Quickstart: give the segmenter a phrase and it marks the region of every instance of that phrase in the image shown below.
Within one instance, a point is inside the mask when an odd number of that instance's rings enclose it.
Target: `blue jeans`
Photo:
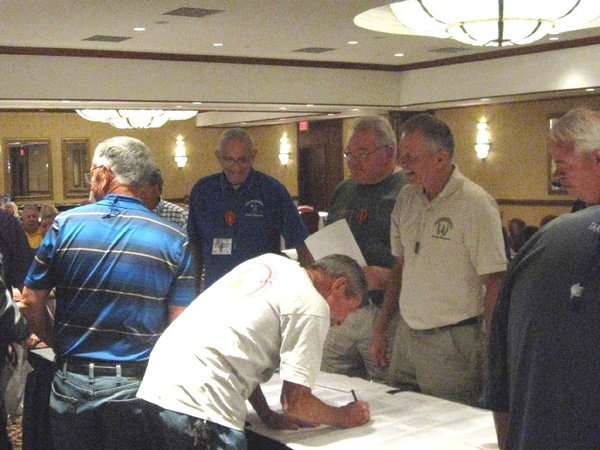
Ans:
[[[152,443],[148,441],[148,434],[141,414],[140,401],[135,396],[142,379],[111,376],[92,376],[58,370],[54,376],[50,401],[50,415],[53,437],[57,449],[116,450],[139,450],[152,448]]]
[[[156,449],[167,450],[247,450],[247,444],[244,432],[221,425],[162,408],[151,403],[143,401],[142,406],[143,414]]]

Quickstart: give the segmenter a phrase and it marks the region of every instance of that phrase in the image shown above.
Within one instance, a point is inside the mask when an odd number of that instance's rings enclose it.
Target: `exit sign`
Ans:
[[[299,128],[298,126],[299,131],[307,131],[309,127],[308,125],[308,121],[302,121],[300,122],[299,123]]]

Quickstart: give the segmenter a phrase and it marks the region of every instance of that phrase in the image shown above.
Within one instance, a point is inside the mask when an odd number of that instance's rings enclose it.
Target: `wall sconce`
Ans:
[[[488,129],[488,125],[485,117],[482,117],[477,126],[477,136],[476,140],[475,149],[478,158],[484,159],[488,156],[490,147],[489,134],[487,130]]]
[[[282,165],[286,165],[289,163],[289,159],[291,148],[291,144],[289,143],[289,139],[287,136],[287,132],[284,132],[282,138],[280,139],[280,143],[279,158]]]
[[[176,148],[175,152],[174,159],[178,168],[182,168],[185,167],[188,158],[185,151],[185,141],[179,135],[176,141]]]

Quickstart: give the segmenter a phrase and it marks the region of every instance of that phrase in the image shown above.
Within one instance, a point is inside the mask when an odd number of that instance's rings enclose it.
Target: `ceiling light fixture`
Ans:
[[[479,46],[505,46],[517,44],[528,44],[538,40],[550,33],[554,34],[600,25],[600,23],[589,24],[600,17],[600,2],[596,0],[564,0],[558,1],[536,0],[404,0],[366,11],[355,17],[354,22],[358,26],[372,30],[390,33],[428,36],[440,38],[451,38],[464,43]]]
[[[155,110],[97,110],[87,109],[85,110],[76,110],[78,115],[87,120],[108,123],[117,128],[122,129],[145,128],[156,128],[161,126],[170,120],[186,120],[195,116],[198,111],[177,111]]]

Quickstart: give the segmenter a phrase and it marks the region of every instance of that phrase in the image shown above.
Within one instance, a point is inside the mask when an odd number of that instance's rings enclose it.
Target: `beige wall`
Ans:
[[[6,139],[43,138],[50,140],[52,172],[53,178],[53,202],[57,204],[68,203],[79,203],[82,199],[65,199],[62,179],[61,138],[90,138],[90,155],[100,142],[112,136],[127,135],[140,139],[152,149],[155,160],[161,169],[165,180],[164,197],[180,199],[191,190],[194,183],[201,177],[221,170],[214,156],[222,129],[212,128],[196,128],[195,119],[169,122],[161,128],[141,130],[119,130],[108,124],[86,121],[74,113],[0,112],[0,142]],[[257,169],[267,172],[284,183],[292,195],[297,195],[296,140],[296,126],[291,124],[282,126],[254,127],[249,130],[254,139],[258,152],[255,165]],[[279,140],[286,130],[293,148],[290,163],[283,167],[278,160]],[[185,141],[188,162],[185,168],[179,169],[174,162],[175,143],[179,134]],[[1,193],[5,192],[5,175],[3,170],[0,175],[1,179]],[[2,148],[2,161],[6,166],[4,148]]]
[[[455,161],[465,175],[486,189],[500,203],[505,225],[511,218],[519,217],[528,224],[538,226],[541,218],[548,214],[560,215],[570,211],[571,196],[548,194],[548,163],[546,144],[549,117],[563,114],[574,107],[584,107],[600,109],[600,97],[527,102],[439,110],[436,114],[448,123],[454,133],[456,150]],[[478,159],[474,150],[477,123],[483,115],[488,121],[491,145],[490,155],[484,160]]]
[[[600,109],[600,97],[594,97],[517,103],[446,109],[437,111],[437,115],[448,123],[453,131],[456,142],[455,161],[465,175],[484,187],[500,203],[505,224],[513,217],[520,217],[529,224],[537,225],[542,217],[548,214],[562,214],[569,211],[572,199],[566,195],[549,194],[547,190],[547,166],[546,141],[549,116],[554,116],[579,106]],[[77,202],[81,200],[66,200],[63,195],[61,149],[61,138],[90,138],[91,152],[98,143],[109,137],[124,134],[141,139],[153,150],[155,159],[163,172],[165,180],[164,198],[179,199],[189,192],[197,179],[220,170],[214,154],[222,128],[197,128],[194,120],[169,122],[161,128],[144,130],[118,130],[107,124],[89,122],[72,113],[0,112],[0,139],[27,138],[47,138],[51,141],[54,198],[55,203]],[[258,150],[255,167],[279,179],[295,197],[298,193],[297,172],[296,124],[248,128]],[[478,159],[473,148],[476,136],[476,124],[483,115],[488,120],[491,145],[490,156],[485,160]],[[186,168],[178,169],[172,159],[178,134],[184,138],[189,159]],[[278,160],[279,140],[285,130],[293,147],[289,164],[283,167]],[[347,140],[352,120],[343,121],[343,137]],[[0,175],[4,187],[4,171]]]

